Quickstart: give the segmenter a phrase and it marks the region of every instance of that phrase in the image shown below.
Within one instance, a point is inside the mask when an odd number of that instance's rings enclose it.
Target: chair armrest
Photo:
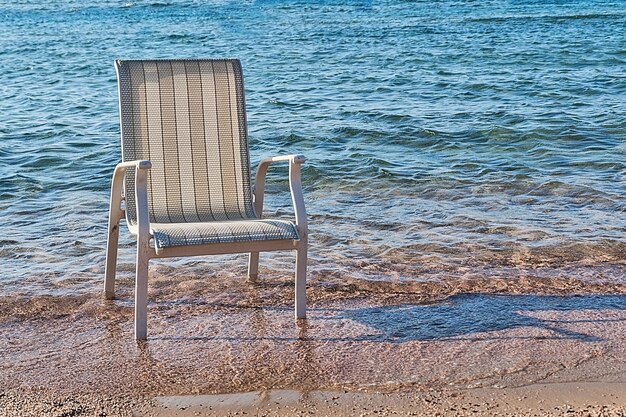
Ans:
[[[291,164],[291,162],[296,163],[303,163],[307,160],[306,159],[303,155],[298,155],[294,154],[292,155],[288,155],[278,156],[267,158],[261,161],[259,165],[260,166],[264,164],[268,164],[268,165],[274,162],[289,161]]]
[[[136,171],[150,169],[151,167],[151,162],[147,160],[134,160],[132,161],[127,161],[117,164],[113,172],[111,191],[111,202],[119,200],[121,201],[121,195],[124,175],[128,168],[135,168]],[[124,213],[119,204],[115,205],[112,204],[112,210],[119,214],[120,213]]]
[[[301,155],[287,155],[268,158],[261,161],[258,166],[256,176],[254,187],[254,206],[258,218],[262,217],[265,183],[267,171],[270,165],[275,162],[289,162],[289,178],[290,188],[296,221],[296,225],[300,234],[301,239],[305,238],[308,232],[307,225],[306,211],[302,192],[301,177],[301,164],[305,162],[306,158]]]
[[[152,165],[150,161],[148,160],[135,160],[131,161],[128,161],[122,162],[116,165],[116,171],[119,169],[125,171],[127,168],[136,167],[136,169],[150,169]]]
[[[145,218],[149,218],[147,210],[147,170],[151,168],[151,162],[147,160],[135,160],[122,162],[116,165],[113,175],[112,181],[111,192],[110,217],[109,222],[111,225],[116,224],[123,217],[124,212],[121,208],[121,200],[124,175],[129,168],[135,168],[135,173],[136,179],[135,184],[135,188],[137,203],[138,224],[141,215],[140,211],[145,211]],[[136,192],[142,187],[144,188],[145,200],[145,204],[140,204],[140,200],[144,198]],[[142,194],[140,190],[139,194]]]

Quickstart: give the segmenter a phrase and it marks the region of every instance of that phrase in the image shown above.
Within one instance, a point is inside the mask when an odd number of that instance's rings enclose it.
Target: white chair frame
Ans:
[[[289,155],[265,159],[258,165],[253,195],[254,206],[258,219],[262,216],[266,175],[268,168],[274,162],[289,162],[289,184],[295,216],[295,223],[299,236],[298,240],[289,239],[246,242],[220,243],[164,248],[158,251],[150,245],[151,237],[148,203],[147,172],[152,166],[149,160],[128,161],[118,164],[113,172],[110,203],[104,289],[105,299],[115,298],[115,282],[120,220],[126,216],[122,206],[123,198],[122,190],[125,172],[130,169],[135,170],[135,191],[137,210],[137,226],[128,228],[137,238],[134,325],[136,340],[147,340],[148,284],[149,259],[175,257],[243,253],[249,253],[248,278],[253,281],[258,277],[259,252],[264,251],[293,250],[297,251],[295,273],[295,319],[306,319],[306,281],[308,234],[307,218],[301,184],[301,165],[306,159],[300,155]]]

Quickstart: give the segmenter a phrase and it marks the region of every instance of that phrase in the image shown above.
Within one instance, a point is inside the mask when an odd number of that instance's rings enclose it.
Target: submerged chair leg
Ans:
[[[249,281],[253,282],[257,280],[258,274],[259,256],[259,252],[250,252],[249,256],[248,275]]]
[[[307,259],[307,241],[301,242],[297,251],[296,262],[295,285],[295,315],[296,319],[302,319],[306,318],[306,281]]]
[[[119,234],[119,223],[123,215],[123,211],[120,207],[121,203],[121,179],[114,178],[112,188],[111,194],[108,227],[107,250],[106,254],[105,273],[104,291],[106,299],[113,299],[115,294],[115,282],[117,258]]]
[[[146,340],[147,336],[147,303],[148,281],[148,266],[150,257],[151,249],[149,245],[150,237],[150,226],[147,191],[147,171],[151,166],[148,161],[143,168],[141,164],[137,164],[135,180],[135,189],[137,216],[137,241],[136,272],[135,305],[135,338],[138,340]]]
[[[147,340],[147,301],[148,279],[148,270],[149,258],[143,254],[138,241],[136,265],[135,305],[135,338],[138,340]]]
[[[107,246],[105,270],[105,276],[104,291],[106,299],[113,299],[115,295],[115,282],[117,258],[117,254],[119,234],[119,223],[109,226],[109,233],[107,242]]]

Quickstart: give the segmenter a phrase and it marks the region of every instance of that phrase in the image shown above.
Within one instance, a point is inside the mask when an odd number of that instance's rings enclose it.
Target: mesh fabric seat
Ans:
[[[154,244],[157,250],[177,246],[199,245],[219,243],[247,242],[286,239],[298,239],[298,231],[292,222],[276,220],[240,220],[238,221],[199,223],[163,223],[151,224],[152,233],[154,237]]]
[[[239,60],[130,60],[115,62],[118,77],[122,152],[122,163],[116,167],[112,184],[105,289],[107,298],[113,298],[119,219],[125,215],[129,230],[138,237],[135,331],[138,338],[145,338],[145,310],[147,286],[147,268],[149,259],[162,257],[250,252],[249,276],[254,279],[258,272],[258,251],[294,249],[298,252],[296,264],[296,316],[304,317],[304,282],[306,270],[306,219],[300,181],[300,166],[305,159],[297,155],[270,158],[261,162],[258,167],[254,193],[252,188],[242,70]],[[290,166],[290,186],[296,221],[262,218],[263,192],[267,168],[272,162],[288,161]]]

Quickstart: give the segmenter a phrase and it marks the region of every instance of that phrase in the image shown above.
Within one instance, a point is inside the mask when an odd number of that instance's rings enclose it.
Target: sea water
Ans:
[[[303,169],[304,192],[310,224],[310,282],[313,289],[351,282],[355,289],[397,284],[409,291],[420,291],[431,283],[460,292],[502,290],[496,283],[506,281],[509,289],[532,292],[557,286],[565,291],[623,286],[626,282],[626,3],[622,1],[314,1],[50,1],[1,2],[0,9],[0,286],[1,294],[58,295],[100,291],[103,277],[111,173],[120,159],[119,126],[114,59],[239,57],[244,70],[252,166],[267,156],[300,153],[309,158]],[[155,262],[151,277],[176,273],[216,281],[227,276],[245,277],[245,256],[221,256]],[[276,167],[268,178],[266,215],[284,218],[292,217],[286,167]],[[292,278],[293,253],[263,255],[261,276]],[[119,275],[132,281],[134,248],[133,238],[122,228]]]

